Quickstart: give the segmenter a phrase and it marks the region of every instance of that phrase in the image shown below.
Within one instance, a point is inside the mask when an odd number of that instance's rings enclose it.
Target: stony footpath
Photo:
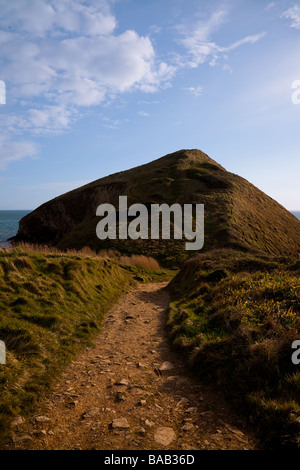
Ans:
[[[166,336],[166,318],[169,299],[164,283],[154,284],[141,284],[123,297],[107,316],[101,333],[95,342],[95,347],[88,348],[67,367],[60,381],[47,400],[32,419],[16,418],[13,423],[14,433],[12,448],[23,449],[136,450],[255,449],[255,441],[245,427],[243,421],[233,414],[220,393],[199,383],[189,374],[180,356],[171,349]]]

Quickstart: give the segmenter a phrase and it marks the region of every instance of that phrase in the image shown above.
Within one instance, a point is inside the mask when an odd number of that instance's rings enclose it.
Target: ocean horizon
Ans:
[[[4,248],[8,244],[7,240],[12,237],[16,235],[19,225],[19,221],[26,215],[33,211],[29,210],[0,210],[0,247]]]
[[[26,215],[33,211],[31,210],[0,210],[0,247],[4,247],[9,244],[8,239],[16,235],[19,225],[19,221]],[[300,220],[300,211],[289,211],[294,215]]]

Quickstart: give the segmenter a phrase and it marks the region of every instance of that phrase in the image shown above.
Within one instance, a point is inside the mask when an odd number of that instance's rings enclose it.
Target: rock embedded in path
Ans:
[[[78,406],[79,402],[78,400],[72,400],[74,401],[70,401],[68,404],[69,406],[74,407]]]
[[[89,408],[82,414],[82,418],[85,419],[93,418],[97,416],[99,414],[100,410],[99,408]]]
[[[12,420],[11,425],[12,427],[16,427],[23,424],[25,421],[25,420],[22,416],[18,416],[16,417]]]
[[[129,384],[128,380],[127,380],[124,378],[120,380],[115,383],[115,385],[120,386],[128,386]]]
[[[146,366],[146,365],[140,362],[139,362],[136,364],[137,368],[145,368]]]
[[[159,368],[159,369],[161,372],[168,371],[174,369],[174,365],[171,363],[167,361],[165,361]]]
[[[186,413],[188,414],[197,412],[197,407],[191,407],[187,409],[186,408],[185,413]]]
[[[160,444],[164,446],[168,446],[176,437],[176,436],[172,428],[168,427],[158,427],[156,431],[154,437],[154,441],[155,439],[156,443]]]
[[[185,432],[192,431],[194,429],[194,425],[191,423],[187,423],[180,429]]]
[[[117,418],[112,421],[111,426],[114,429],[126,429],[130,428],[130,426],[126,418]]]
[[[147,419],[144,421],[145,426],[150,427],[150,428],[154,426],[154,423],[151,421]]]
[[[16,437],[14,439],[14,443],[16,444],[20,444],[30,441],[32,441],[32,437],[28,435],[22,435],[24,436]]]
[[[51,421],[51,419],[45,416],[36,416],[35,419],[36,422],[41,423],[47,423]]]
[[[137,406],[145,406],[147,402],[146,401],[145,399],[142,399],[137,402]]]

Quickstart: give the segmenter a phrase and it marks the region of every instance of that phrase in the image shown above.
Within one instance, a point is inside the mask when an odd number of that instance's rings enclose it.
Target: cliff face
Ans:
[[[94,249],[113,248],[124,252],[149,254],[167,261],[174,258],[181,262],[188,254],[184,248],[184,240],[111,240],[101,241],[96,236],[96,226],[100,219],[96,215],[96,208],[103,203],[111,203],[118,209],[119,195],[128,196],[128,204],[141,203],[148,206],[155,203],[205,204],[205,238],[204,251],[217,248],[228,247],[246,250],[261,251],[277,255],[287,255],[300,253],[300,222],[287,210],[244,179],[227,171],[204,153],[198,150],[181,150],[144,165],[100,179],[56,198],[44,204],[21,220],[15,242],[24,241],[32,243],[52,245],[62,249],[89,246]]]

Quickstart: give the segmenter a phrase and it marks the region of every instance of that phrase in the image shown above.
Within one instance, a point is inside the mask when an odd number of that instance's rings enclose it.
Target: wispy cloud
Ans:
[[[225,8],[220,8],[211,14],[211,16],[203,20],[197,22],[192,26],[187,27],[182,25],[180,25],[176,28],[183,37],[178,39],[179,43],[185,47],[188,55],[182,57],[181,65],[196,68],[200,65],[208,61],[210,66],[216,66],[221,56],[246,44],[253,44],[262,39],[267,34],[264,32],[247,36],[234,42],[228,46],[223,46],[218,44],[211,39],[213,35],[228,19],[229,13]]]
[[[8,164],[18,161],[22,160],[29,157],[32,158],[36,157],[38,153],[38,149],[37,144],[31,141],[21,140],[20,141],[16,140],[12,141],[9,137],[5,137],[1,136],[0,139],[0,170],[5,170]]]
[[[197,97],[202,95],[203,91],[203,87],[202,86],[198,86],[196,87],[188,87],[184,88],[184,90],[189,91],[191,93],[195,96],[197,96]]]
[[[138,111],[138,115],[144,117],[148,117],[151,115],[147,112],[142,110],[140,111]]]
[[[291,20],[291,22],[290,26],[297,29],[300,29],[300,5],[294,5],[294,6],[288,9],[284,12],[282,13],[281,18],[283,18]]]
[[[275,2],[270,2],[270,3],[266,5],[265,10],[265,11],[269,11],[273,9],[276,5],[275,6]]]

